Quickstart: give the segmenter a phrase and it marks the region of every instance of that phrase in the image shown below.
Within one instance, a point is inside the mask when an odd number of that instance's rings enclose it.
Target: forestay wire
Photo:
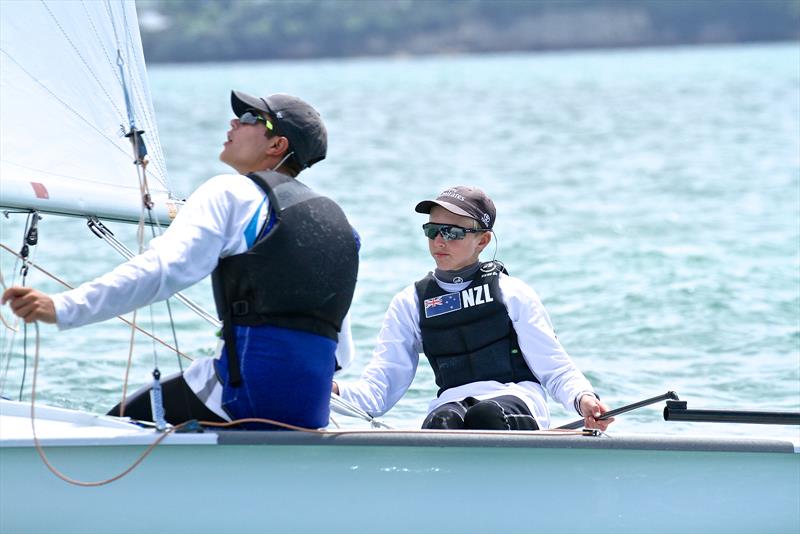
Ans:
[[[129,66],[123,58],[123,43],[127,46],[125,51],[130,52],[130,39],[124,39],[121,43],[114,19],[110,16],[110,21],[117,47],[116,54],[116,64],[119,68],[121,85],[123,91],[128,120],[128,130],[126,134],[132,145],[137,174],[142,202],[137,235],[140,254],[144,252],[144,233],[145,213],[155,238],[157,225],[159,234],[163,233],[158,219],[153,217],[152,209],[153,205],[147,181],[146,167],[148,163],[146,146],[143,137],[144,131],[137,128],[135,114],[130,98],[128,82],[130,78]],[[153,343],[153,357],[154,367],[152,372],[153,380],[150,393],[151,397],[152,414],[158,430],[163,432],[167,428],[160,381],[161,375],[158,363],[158,349]],[[168,298],[166,302],[174,343],[177,351],[178,343],[171,308]],[[120,406],[120,415],[124,414],[127,387],[128,371],[126,370],[125,381],[122,400]],[[131,366],[134,338],[134,333],[132,329],[127,370]],[[149,306],[151,330],[155,331],[155,324],[152,306]],[[128,27],[127,15],[123,8],[123,19]],[[183,373],[182,363],[178,357],[178,365]],[[134,324],[136,318],[134,312]]]

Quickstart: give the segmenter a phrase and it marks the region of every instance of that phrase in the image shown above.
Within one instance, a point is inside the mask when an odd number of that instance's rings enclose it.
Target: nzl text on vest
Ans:
[[[491,297],[488,284],[483,284],[483,285],[471,288],[468,288],[461,291],[463,304],[463,308],[465,308],[490,302],[493,302],[493,298]]]

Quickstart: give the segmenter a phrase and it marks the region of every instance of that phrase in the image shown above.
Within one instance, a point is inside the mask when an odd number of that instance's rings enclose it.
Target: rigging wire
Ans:
[[[148,337],[153,338],[166,348],[185,358],[190,361],[194,360],[191,356],[179,351],[174,347],[170,345],[150,332],[141,328],[122,316],[115,316],[121,321],[130,326],[135,326],[136,330]],[[29,261],[29,265],[45,275],[68,289],[73,289],[75,287],[44,269],[33,261]],[[0,248],[10,253],[19,259],[19,255],[13,249],[2,243],[0,243]]]
[[[128,133],[124,135],[129,138],[132,147],[142,202],[137,233],[140,254],[144,252],[144,225],[146,212],[154,237],[155,233],[152,209],[154,205],[149,191],[146,168],[148,163],[146,146],[142,137],[144,131],[137,128],[133,107],[130,97],[128,81],[131,77],[130,66],[123,58],[121,43],[114,19],[111,16],[111,23],[117,47],[116,62],[119,69],[121,82],[128,119]],[[166,428],[163,402],[161,396],[160,374],[158,362],[158,350],[153,342],[153,356],[154,368],[152,374],[153,380],[150,392],[152,409],[152,413],[158,430],[163,432]],[[167,307],[175,345],[178,351],[178,345],[171,308],[167,302]],[[151,330],[155,331],[155,325],[152,304],[150,308]],[[127,15],[123,8],[122,14],[124,22],[127,28]],[[123,43],[130,46],[130,35]],[[183,373],[182,364],[179,357],[178,362]],[[105,4],[110,14],[110,3]],[[129,71],[126,78],[126,67]],[[132,335],[131,344],[135,341]],[[159,234],[161,228],[159,223]]]
[[[35,330],[35,347],[31,396],[31,409],[30,414],[32,435],[36,450],[46,467],[56,476],[64,481],[77,486],[88,487],[103,486],[120,479],[135,469],[170,433],[178,431],[187,423],[171,427],[162,432],[129,467],[116,475],[103,480],[86,482],[69,477],[56,468],[49,460],[39,439],[36,429],[35,401],[40,348],[40,338],[38,322],[34,322]]]
[[[326,436],[334,436],[371,433],[378,432],[383,435],[388,434],[416,434],[434,432],[438,435],[496,435],[497,431],[465,430],[423,430],[393,429],[385,425],[383,430],[367,429],[331,430],[302,427],[266,418],[244,418],[222,423],[218,422],[190,420],[174,426],[169,426],[162,430],[158,429],[157,437],[128,467],[112,477],[95,481],[81,481],[68,476],[55,467],[49,460],[39,439],[36,429],[35,403],[38,369],[40,358],[40,336],[38,322],[34,322],[35,332],[35,348],[32,375],[30,420],[34,445],[38,454],[47,468],[60,479],[70,484],[83,487],[96,487],[106,485],[116,481],[127,475],[140,465],[167,436],[173,433],[198,429],[198,425],[206,427],[227,428],[247,423],[258,423],[271,425],[290,430]],[[593,436],[604,435],[592,429],[547,429],[549,430],[517,431],[510,433],[512,438],[530,435],[545,436]]]
[[[5,318],[0,309],[0,317],[5,328],[0,336],[0,348],[2,348],[2,353],[0,353],[0,360],[5,359],[5,364],[0,375],[0,395],[4,394],[11,362],[13,351],[13,344],[15,340],[15,336],[19,331],[19,317],[13,315],[13,324],[9,323]],[[14,263],[12,271],[14,277],[10,285],[14,285],[18,265],[19,261],[19,257],[15,255]],[[9,287],[6,283],[2,271],[2,267],[0,264],[0,285],[2,285],[3,292]],[[8,218],[8,212],[4,215]]]
[[[19,255],[22,261],[22,265],[20,270],[21,276],[21,285],[25,287],[29,268],[29,258],[31,251],[31,247],[35,247],[38,243],[38,223],[40,217],[37,211],[31,211],[26,218],[25,228],[23,234],[23,242]],[[22,401],[27,371],[27,363],[28,359],[27,352],[27,323],[23,323],[23,360],[22,377],[20,383],[19,396],[19,400]]]
[[[129,135],[133,148],[142,201],[142,205],[137,233],[140,254],[144,252],[144,232],[145,210],[149,220],[153,237],[156,235],[152,210],[153,204],[149,191],[145,169],[147,165],[147,151],[141,136],[144,132],[136,129],[126,87],[124,88],[131,126]],[[160,381],[161,374],[158,363],[158,352],[155,343],[153,343],[153,354],[154,368],[152,372],[153,381],[150,392],[152,412],[158,430],[162,432],[167,428]],[[176,348],[178,350],[177,337],[174,326],[174,321],[167,298],[167,307],[172,331]],[[155,331],[155,324],[152,305],[149,305],[150,314],[151,330]],[[121,55],[118,49],[118,63],[122,72],[123,67]],[[183,371],[182,364],[178,358],[181,374]],[[184,399],[188,408],[189,404],[188,399]],[[161,228],[159,223],[159,235],[161,232]],[[158,218],[154,221],[158,224]]]
[[[379,432],[383,435],[388,434],[417,434],[434,431],[438,435],[450,434],[464,436],[466,431],[470,435],[496,435],[496,431],[430,430],[421,430],[395,429],[373,420],[373,428],[365,429],[331,430],[302,427],[267,418],[245,418],[222,423],[216,422],[191,420],[177,425],[159,429],[156,439],[126,468],[117,474],[108,478],[95,481],[82,481],[66,475],[51,463],[38,436],[36,428],[36,415],[35,411],[38,370],[40,359],[40,335],[38,322],[34,322],[35,332],[35,347],[33,360],[30,415],[32,436],[37,453],[49,471],[64,482],[81,487],[95,487],[107,485],[120,479],[129,474],[143,462],[170,434],[195,429],[200,425],[213,428],[227,428],[247,423],[258,423],[271,425],[290,430],[326,436],[338,436]],[[579,430],[565,429],[547,429],[549,430],[521,431],[512,433],[516,438],[529,435],[546,436],[563,436],[567,435],[598,436],[598,432],[588,429]],[[375,430],[377,423],[384,428],[381,430]],[[361,409],[355,408],[354,412]]]
[[[19,319],[16,315],[12,325],[5,317],[0,308],[0,321],[6,329],[16,333],[19,331],[18,327]],[[0,288],[4,292],[8,287],[6,283],[2,272],[2,268],[0,268]]]
[[[163,407],[156,395],[152,403],[161,405],[161,424],[158,420],[157,406],[153,406],[153,413],[156,417],[156,429],[159,435],[129,466],[116,475],[102,480],[92,481],[81,481],[64,474],[49,460],[38,436],[36,428],[36,393],[40,356],[41,339],[38,322],[34,322],[35,334],[35,345],[32,374],[31,395],[30,399],[31,405],[30,417],[33,440],[37,453],[47,468],[60,479],[73,485],[84,487],[94,487],[106,485],[122,478],[137,468],[169,434],[183,430],[184,428],[196,426],[198,422],[193,420],[174,426],[168,426],[163,420]],[[329,431],[301,427],[269,419],[257,418],[246,418],[225,423],[199,422],[208,426],[225,428],[245,423],[263,423],[287,429],[319,434],[333,434]],[[65,286],[70,287],[69,285],[34,264],[28,257],[28,251],[22,250],[19,255],[0,242],[0,246],[23,260],[23,286],[29,266],[32,266]],[[28,216],[25,245],[34,246],[37,242],[35,228],[38,214],[34,212]],[[374,428],[380,425],[388,429],[389,427],[375,421],[364,411],[366,417],[370,419]],[[157,368],[153,371],[155,384],[159,384],[160,375]],[[346,431],[338,430],[334,434],[356,433],[365,431]],[[132,328],[130,348],[132,352],[135,329]],[[351,413],[358,415],[358,407],[349,407]],[[123,402],[121,406],[121,418],[123,414],[125,396],[123,391]],[[347,408],[347,403],[339,397],[340,404]],[[24,340],[23,351],[27,349],[27,335]],[[135,312],[131,325],[135,328]],[[20,388],[20,401],[22,397],[23,386]],[[125,385],[127,385],[128,377],[126,369]],[[133,353],[129,353],[129,365]],[[23,332],[27,334],[27,327]]]
[[[195,428],[199,425],[206,427],[227,428],[247,423],[258,423],[271,425],[290,430],[332,437],[344,435],[362,434],[378,432],[382,435],[391,434],[416,434],[434,432],[438,435],[496,435],[497,431],[463,430],[443,430],[393,429],[387,426],[384,430],[366,429],[331,430],[302,427],[266,418],[245,418],[222,423],[216,422],[191,420],[174,426],[170,426],[157,434],[157,438],[126,468],[112,477],[95,481],[81,481],[68,476],[59,470],[50,462],[40,441],[36,429],[35,403],[38,368],[40,357],[40,337],[37,321],[35,324],[36,336],[31,394],[31,426],[34,444],[38,454],[47,468],[60,479],[70,484],[83,487],[98,487],[117,481],[130,473],[136,468],[171,434]],[[600,434],[590,429],[577,430],[561,429],[550,429],[531,431],[517,431],[510,434],[514,437],[521,437],[532,435],[553,437],[570,435],[577,436],[596,436]]]
[[[119,45],[119,38],[116,27],[113,23],[113,16],[112,19],[112,26],[118,46],[117,53],[117,64],[119,67],[122,80],[120,80],[124,93],[130,128],[129,133],[125,135],[130,138],[136,159],[137,171],[137,175],[139,175],[140,187],[142,193],[143,207],[140,218],[138,237],[139,237],[140,253],[143,248],[144,233],[143,229],[144,221],[144,213],[146,208],[152,231],[155,237],[155,230],[154,226],[158,226],[161,232],[161,227],[157,218],[154,225],[152,210],[153,204],[150,198],[149,188],[147,182],[147,173],[146,169],[147,163],[147,149],[141,136],[144,132],[136,129],[133,113],[133,107],[128,89],[129,87],[124,78],[124,68],[127,67],[129,78],[131,73],[130,68],[130,62],[123,62],[122,55]],[[169,301],[166,302],[170,320],[170,324],[172,331],[175,345],[174,349],[153,335],[146,332],[136,325],[136,313],[134,312],[132,323],[121,317],[119,318],[131,325],[131,345],[129,355],[129,367],[133,348],[133,343],[136,329],[148,335],[153,339],[153,347],[155,367],[154,374],[157,383],[158,363],[158,356],[155,341],[158,341],[178,354],[184,356],[179,349],[175,326]],[[89,74],[96,80],[105,94],[110,97],[104,87],[102,87],[96,73],[90,68],[85,59],[76,48],[74,43],[66,33],[45,1],[42,0],[42,4],[51,16],[65,38],[88,70]],[[28,266],[34,264],[29,260],[27,252],[21,255],[23,262],[23,266],[22,281],[24,286],[28,270]],[[27,355],[26,351],[27,343],[27,324],[23,333],[24,338],[23,342],[24,360],[27,368]],[[80,115],[45,87],[37,80],[40,85],[58,100],[77,115]],[[38,366],[39,335],[38,325],[36,323],[36,340],[37,344],[36,363]],[[68,287],[70,286],[38,267],[33,265],[39,270]],[[38,214],[34,216],[33,225],[29,230],[28,234],[35,233],[35,226]],[[155,332],[155,329],[152,306],[150,310],[151,328]],[[362,417],[366,416],[366,420],[375,421],[367,414],[357,416]],[[14,63],[18,63],[4,50],[3,51]],[[123,15],[127,25],[127,13],[123,10]],[[20,390],[20,399],[24,385],[24,378]],[[110,4],[106,1],[106,6],[110,14]],[[178,357],[178,362],[182,370],[182,361]],[[32,402],[32,408],[31,415],[33,420],[34,415]],[[34,390],[35,386],[36,375],[34,371]],[[131,45],[130,41],[126,41],[127,46]],[[23,69],[21,70],[30,76],[28,72]],[[353,407],[349,407],[350,411],[354,412]],[[141,96],[136,92],[137,99]],[[125,385],[127,386],[127,371]],[[344,401],[340,399],[340,403],[344,403]],[[85,118],[78,116],[85,121]],[[8,330],[14,330],[12,327]]]
[[[136,255],[115,237],[113,232],[103,223],[96,217],[87,217],[87,225],[96,236],[104,241],[123,257],[127,260],[132,258]],[[172,296],[185,305],[188,309],[207,322],[216,328],[222,327],[220,321],[182,293],[178,292]]]
[[[123,382],[122,399],[120,406],[120,417],[123,417],[125,409],[127,397],[127,390],[129,381],[130,371],[132,367],[133,352],[134,344],[135,331],[132,327],[130,337],[128,354],[124,376]],[[135,324],[137,311],[139,310],[134,310],[132,319],[133,324]]]

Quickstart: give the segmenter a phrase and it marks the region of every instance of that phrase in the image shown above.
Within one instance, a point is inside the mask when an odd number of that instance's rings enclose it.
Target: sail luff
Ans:
[[[131,82],[137,108],[148,126],[147,136],[159,139],[148,83],[142,83],[147,81],[147,76],[145,70],[145,61],[140,32],[138,28],[138,16],[132,2],[130,12],[132,13],[123,15],[126,22],[124,27],[127,37],[125,41],[129,49],[129,57],[137,59],[126,63],[130,74],[128,78]],[[170,190],[166,168],[160,143],[156,143],[151,147],[148,141],[148,147],[151,163],[157,166],[160,171],[155,177],[162,176],[163,184],[168,191]],[[133,32],[129,21],[129,17],[133,17]],[[131,69],[136,69],[135,74]]]

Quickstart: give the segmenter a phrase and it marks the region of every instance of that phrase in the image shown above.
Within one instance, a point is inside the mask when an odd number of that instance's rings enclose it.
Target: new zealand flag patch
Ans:
[[[461,297],[460,293],[451,293],[425,300],[424,303],[425,317],[430,318],[451,312],[461,310]]]

